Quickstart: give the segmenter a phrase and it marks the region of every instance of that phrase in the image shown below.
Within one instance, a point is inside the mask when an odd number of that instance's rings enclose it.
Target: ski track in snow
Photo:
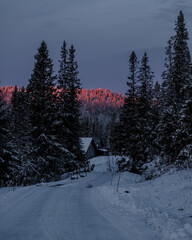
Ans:
[[[9,188],[4,188],[0,189],[0,240],[89,240],[191,240],[192,238],[192,206],[192,200],[191,196],[192,192],[191,181],[192,174],[188,172],[170,176],[167,175],[155,180],[144,182],[137,182],[139,176],[129,173],[121,173],[120,187],[118,192],[116,192],[116,186],[118,179],[118,174],[115,173],[112,180],[112,174],[106,171],[110,158],[104,157],[93,159],[92,161],[96,166],[94,172],[89,173],[87,177],[74,180],[72,182],[68,179],[55,183],[43,184],[27,187],[19,187],[14,191]],[[86,187],[91,184],[91,188]]]

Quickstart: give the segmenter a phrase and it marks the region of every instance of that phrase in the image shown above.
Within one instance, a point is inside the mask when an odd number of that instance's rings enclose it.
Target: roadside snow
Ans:
[[[102,185],[97,188],[98,195],[101,195],[104,203],[106,203],[102,210],[103,213],[120,226],[122,225],[122,221],[117,220],[123,216],[118,216],[115,220],[113,209],[118,208],[120,215],[131,216],[132,222],[136,217],[137,227],[141,229],[147,226],[152,229],[155,237],[155,239],[170,240],[192,240],[192,171],[183,171],[171,175],[167,174],[150,181],[142,181],[138,175],[133,174],[126,172],[120,174],[120,185],[119,190],[117,193],[116,190],[119,174],[117,172],[113,177],[112,185],[110,186]],[[104,166],[109,166],[109,159],[103,157],[92,159],[96,166],[95,171],[100,171],[102,168],[102,161]],[[125,225],[129,226],[130,222],[126,222]],[[144,239],[138,237],[133,239]],[[125,226],[122,228],[126,229]]]
[[[104,156],[96,157],[92,159],[91,159],[90,163],[95,165],[95,171],[100,172],[110,172],[108,171],[112,172],[117,171],[117,161],[122,160],[122,158],[125,158],[126,161],[129,161],[129,158],[125,156],[120,156],[116,155],[118,156]]]

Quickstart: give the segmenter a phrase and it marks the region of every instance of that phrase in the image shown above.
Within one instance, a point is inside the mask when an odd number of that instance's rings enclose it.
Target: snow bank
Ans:
[[[125,158],[126,161],[129,161],[129,157],[125,156],[100,156],[98,157],[93,158],[90,160],[90,164],[94,164],[95,166],[94,171],[101,172],[113,172],[117,171],[117,162],[123,158]]]
[[[138,183],[129,180],[128,175],[126,181],[125,180],[123,174],[121,178],[119,193],[115,191],[116,185],[114,180],[114,187],[105,187],[98,189],[105,199],[111,206],[112,209],[115,206],[121,209],[126,214],[135,216],[139,215],[145,220],[146,224],[153,228],[155,237],[158,239],[167,240],[192,240],[192,196],[191,198],[192,190],[191,179],[192,175],[190,171],[184,173],[180,173],[173,175],[166,175],[161,177],[161,178],[150,181]]]
[[[116,192],[116,188],[118,180],[119,174],[118,172],[113,176],[113,180],[102,186],[96,187],[97,195],[101,195],[103,199],[103,202],[107,202],[102,211],[109,218],[116,222],[117,225],[122,225],[121,216],[118,216],[115,221],[115,209],[118,209],[124,216],[132,216],[133,219],[137,219],[136,216],[140,216],[141,220],[138,224],[139,228],[146,228],[141,224],[143,222],[154,231],[154,239],[169,240],[192,240],[192,171],[184,171],[170,174],[165,174],[158,178],[149,181],[145,181],[138,176],[138,175],[126,172],[122,173],[121,172],[119,192]],[[109,159],[106,157],[93,159],[92,163],[94,162],[96,166],[96,171],[109,171]],[[111,178],[112,180],[112,173]]]

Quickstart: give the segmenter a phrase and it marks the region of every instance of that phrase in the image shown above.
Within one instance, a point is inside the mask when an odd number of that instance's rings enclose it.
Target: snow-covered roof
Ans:
[[[82,142],[83,151],[86,153],[88,149],[93,138],[80,138]]]
[[[100,151],[104,152],[108,152],[108,150],[103,148],[99,148]]]

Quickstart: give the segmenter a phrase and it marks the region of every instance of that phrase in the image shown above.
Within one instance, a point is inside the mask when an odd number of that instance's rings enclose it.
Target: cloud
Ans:
[[[182,10],[187,20],[192,20],[192,1],[190,0],[157,0],[157,8],[154,14],[155,17],[160,19],[164,21],[175,19],[176,19],[178,15],[180,10]]]

